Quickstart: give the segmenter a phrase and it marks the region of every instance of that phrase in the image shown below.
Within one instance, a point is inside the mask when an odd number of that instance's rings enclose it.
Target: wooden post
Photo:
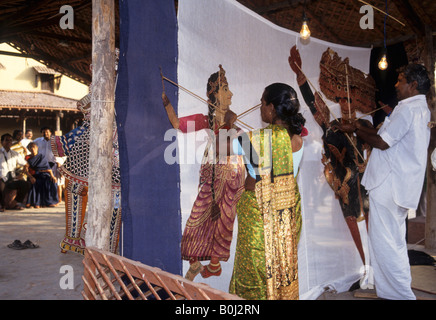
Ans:
[[[26,126],[26,122],[27,118],[25,117],[23,117],[22,122],[23,138],[25,138],[26,130],[27,130]]]
[[[425,248],[430,249],[436,249],[436,172],[432,170],[432,167],[430,158],[431,154],[436,147],[436,128],[432,128],[431,131],[430,145],[428,150],[427,179],[427,204],[425,230]],[[432,114],[431,121],[435,121],[436,103],[435,85],[434,81],[435,71],[434,62],[435,64],[433,49],[433,38],[432,31],[430,26],[426,26],[425,31],[425,64],[432,82],[432,86],[430,90],[429,99],[429,108]]]
[[[56,124],[55,135],[57,136],[61,136],[62,134],[62,132],[60,127],[60,123],[61,115],[60,117],[61,112],[59,111],[57,112],[56,112],[55,116],[56,120]]]
[[[87,246],[93,246],[105,251],[109,251],[110,220],[112,208],[111,192],[112,178],[112,154],[113,136],[115,80],[114,76],[115,68],[115,7],[114,0],[92,0],[92,75],[93,83],[92,88],[90,134],[89,177],[88,181],[89,187],[88,218],[86,240]]]

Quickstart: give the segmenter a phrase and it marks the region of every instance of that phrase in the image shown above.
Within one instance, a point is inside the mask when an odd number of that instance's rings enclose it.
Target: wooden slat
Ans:
[[[92,251],[89,251],[89,255],[93,261],[100,274],[104,280],[106,284],[107,285],[118,300],[121,300],[121,298],[118,294],[112,283],[112,281],[108,278],[106,273],[101,266],[95,259],[93,254]],[[108,266],[110,270],[110,266]]]
[[[93,280],[94,284],[103,300],[107,300],[107,298],[104,292],[99,284],[98,280],[93,273],[92,270],[88,264],[89,259],[88,261],[84,261],[84,266],[87,271],[89,278]],[[93,292],[92,288],[88,285],[88,290],[89,288],[91,292]]]
[[[137,281],[133,279],[132,275],[131,275],[126,267],[122,261],[119,262],[123,265],[123,269],[125,273],[128,277],[131,282],[131,283],[136,290],[139,294],[144,300],[147,300],[146,296],[144,295],[142,291],[139,287],[136,282]]]
[[[139,269],[136,265],[135,267],[140,275],[141,274],[141,277],[146,284],[147,286],[156,298],[157,300],[161,300],[160,297],[155,290],[152,284],[149,282],[144,273],[141,273]]]
[[[112,273],[118,281],[118,282],[126,295],[127,295],[129,299],[133,300],[133,297],[120,277],[114,268],[110,263],[107,258],[103,253],[102,256],[105,261],[110,269]]]
[[[83,279],[85,285],[82,294],[85,299],[95,300],[117,298],[115,299],[146,300],[154,299],[157,300],[167,299],[176,300],[238,300],[242,298],[213,288],[207,285],[193,282],[184,278],[179,275],[175,275],[157,268],[145,265],[139,262],[135,261],[107,252],[90,247],[85,249],[85,258],[83,263],[85,268]],[[108,297],[106,292],[109,288],[113,295]],[[119,294],[115,287],[119,285],[121,289]],[[132,295],[135,291],[139,294],[136,298]],[[111,275],[115,278],[111,280],[109,275]],[[99,272],[94,274],[93,269]]]
[[[97,300],[97,296],[94,291],[92,286],[89,283],[86,276],[83,276],[82,278],[84,282],[84,285],[85,289],[86,290],[82,291],[82,296],[84,296],[86,300],[90,300],[89,294],[92,296],[93,300]]]

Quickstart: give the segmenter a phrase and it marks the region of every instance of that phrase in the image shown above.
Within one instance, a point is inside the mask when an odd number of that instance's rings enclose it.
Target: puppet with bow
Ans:
[[[301,58],[298,50],[293,46],[290,51],[289,63],[291,68],[297,76],[297,81],[304,99],[315,119],[323,131],[322,139],[324,148],[322,158],[322,162],[324,166],[324,174],[328,183],[333,190],[340,204],[343,215],[362,260],[365,264],[365,257],[357,221],[367,220],[369,208],[367,192],[360,182],[370,155],[371,149],[369,145],[355,136],[347,134],[335,128],[335,124],[359,121],[365,126],[372,127],[372,123],[367,120],[356,119],[356,111],[369,114],[375,107],[375,83],[373,79],[357,69],[350,66],[348,58],[342,60],[337,53],[329,48],[321,56],[319,84],[322,92],[329,100],[339,103],[341,110],[341,118],[336,117],[328,107],[320,92],[313,93],[310,86],[310,82],[303,73]],[[334,121],[329,121],[332,115]]]

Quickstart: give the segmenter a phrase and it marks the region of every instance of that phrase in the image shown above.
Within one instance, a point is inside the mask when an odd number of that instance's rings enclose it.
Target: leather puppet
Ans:
[[[368,127],[373,127],[370,121],[356,118],[356,110],[366,114],[375,109],[375,82],[370,76],[357,69],[350,66],[348,58],[342,60],[337,53],[329,48],[323,53],[320,62],[320,72],[319,83],[321,91],[329,100],[339,103],[341,110],[341,117],[337,118],[330,110],[319,92],[313,93],[309,85],[309,81],[305,76],[301,68],[302,64],[299,52],[294,45],[290,51],[289,64],[297,76],[297,81],[304,99],[315,119],[322,129],[323,153],[322,158],[325,178],[339,201],[343,215],[362,260],[365,264],[365,257],[357,223],[365,219],[367,227],[369,204],[367,192],[360,182],[362,178],[371,150],[370,146],[356,136],[340,131],[334,127],[338,122],[347,123],[358,121]],[[331,114],[335,119],[330,121]]]

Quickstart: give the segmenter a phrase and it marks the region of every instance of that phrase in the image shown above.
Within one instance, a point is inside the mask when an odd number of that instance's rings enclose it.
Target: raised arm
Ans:
[[[290,51],[290,55],[288,59],[289,64],[291,68],[297,76],[297,82],[300,88],[300,91],[306,103],[314,117],[317,123],[325,130],[330,126],[330,112],[327,106],[321,97],[318,92],[313,93],[307,80],[306,77],[302,71],[302,64],[301,57],[298,50],[294,44]]]
[[[163,104],[167,113],[169,119],[174,129],[179,129],[179,120],[177,114],[176,114],[174,109],[165,92],[162,93],[162,98]]]

